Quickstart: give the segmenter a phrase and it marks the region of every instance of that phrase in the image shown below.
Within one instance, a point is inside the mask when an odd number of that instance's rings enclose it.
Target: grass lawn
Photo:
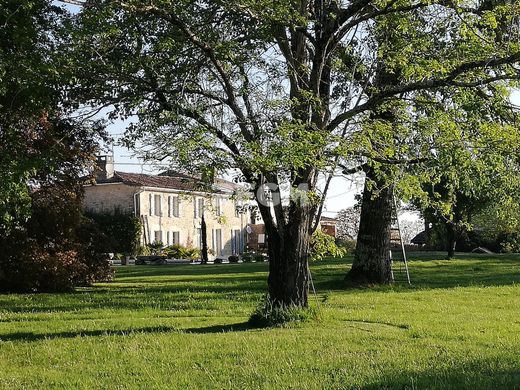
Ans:
[[[77,290],[75,294],[0,295],[0,389],[172,389],[176,388],[227,389],[293,388],[298,389],[381,389],[386,388],[435,389],[520,389],[520,255],[460,255],[457,260],[442,261],[443,253],[411,254],[410,268],[413,286],[397,285],[365,289],[344,289],[341,282],[350,260],[329,260],[311,265],[318,295],[311,304],[320,308],[320,321],[269,329],[248,329],[246,321],[265,291],[267,265],[261,263],[206,266],[131,266],[118,268],[115,282]]]

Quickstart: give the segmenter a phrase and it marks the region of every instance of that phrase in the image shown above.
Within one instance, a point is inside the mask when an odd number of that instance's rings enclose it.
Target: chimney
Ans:
[[[112,178],[114,175],[114,159],[113,155],[101,155],[97,157],[96,180],[106,180]]]

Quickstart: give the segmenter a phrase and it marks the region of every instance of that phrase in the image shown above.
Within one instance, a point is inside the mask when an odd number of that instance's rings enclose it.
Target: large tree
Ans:
[[[320,175],[332,175],[341,156],[365,158],[368,144],[378,141],[373,132],[358,132],[363,121],[387,122],[395,110],[393,106],[414,96],[417,92],[451,86],[483,85],[518,77],[514,64],[520,60],[520,49],[515,39],[501,45],[480,42],[478,38],[492,34],[493,16],[497,11],[507,16],[517,12],[514,4],[481,12],[476,4],[462,5],[445,1],[395,0],[373,1],[304,0],[280,2],[241,0],[235,1],[133,1],[106,0],[87,2],[74,24],[75,30],[63,65],[75,73],[78,83],[73,91],[81,102],[114,107],[114,116],[137,116],[139,120],[127,131],[129,143],[137,139],[149,147],[149,157],[160,159],[172,158],[175,164],[194,169],[212,167],[238,170],[255,195],[267,232],[270,258],[268,283],[270,302],[278,307],[307,306],[308,271],[307,260],[310,236],[316,227],[326,190],[318,191],[317,182]],[[380,48],[372,26],[397,18],[401,47],[394,49],[383,64],[378,62]],[[281,200],[285,190],[294,194],[285,205]],[[406,71],[396,79],[392,72],[398,67]]]
[[[0,0],[0,109],[0,234],[6,234],[30,217],[30,188],[60,181],[75,181],[91,163],[98,144],[101,128],[84,122],[78,122],[68,118],[62,104],[64,87],[69,81],[60,75],[55,55],[60,37],[61,22],[66,14],[48,0],[36,0],[26,1]]]
[[[485,74],[471,73],[473,79],[469,81],[441,83],[431,87],[408,92],[401,96],[387,99],[384,105],[378,106],[364,122],[358,134],[368,134],[362,150],[363,162],[357,166],[343,169],[346,174],[363,171],[366,179],[361,202],[361,217],[355,259],[346,279],[356,283],[386,283],[391,281],[390,240],[391,209],[395,197],[413,198],[425,207],[438,209],[448,220],[453,219],[453,208],[446,214],[446,203],[439,203],[437,199],[429,198],[420,183],[436,184],[448,177],[458,177],[461,182],[464,176],[478,171],[480,177],[492,174],[504,155],[515,155],[519,138],[518,129],[514,126],[516,108],[509,103],[509,87],[515,85],[513,79],[504,81],[499,77],[491,77],[495,82],[487,83]],[[454,16],[447,12],[445,24],[428,14],[410,13],[377,19],[372,28],[372,35],[378,48],[373,83],[381,89],[406,83],[411,72],[435,72],[442,64],[437,62],[439,56],[425,68],[419,66],[414,52],[406,56],[407,50],[421,51],[429,47],[433,55],[457,44],[457,35],[462,33],[459,26],[448,18]],[[509,14],[502,9],[505,5],[483,3],[466,9],[468,19],[461,20],[471,31],[469,45],[479,45],[483,42],[499,47],[514,38],[518,12],[511,8]],[[427,29],[415,30],[421,21],[431,21]],[[471,173],[461,167],[476,160]],[[480,17],[493,17],[493,24],[486,24]],[[483,44],[481,54],[491,49]],[[453,35],[441,38],[449,30]],[[476,191],[474,186],[462,191]],[[453,61],[447,56],[445,61]],[[449,223],[450,229],[456,225]]]

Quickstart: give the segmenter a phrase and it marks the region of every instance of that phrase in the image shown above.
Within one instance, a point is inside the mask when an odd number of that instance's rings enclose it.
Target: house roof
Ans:
[[[339,221],[335,218],[327,217],[325,216],[321,216],[320,218],[320,222],[330,224],[335,224]]]
[[[114,176],[109,179],[97,179],[95,183],[100,184],[123,183],[127,185],[134,186],[153,187],[179,190],[184,191],[197,191],[204,192],[208,191],[206,185],[201,179],[181,173],[177,173],[172,171],[168,171],[158,175],[152,175],[115,171]],[[213,192],[232,192],[240,187],[239,185],[222,179],[216,179],[212,188]]]

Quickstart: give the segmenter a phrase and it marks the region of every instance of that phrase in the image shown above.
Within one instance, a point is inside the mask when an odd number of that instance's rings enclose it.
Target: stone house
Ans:
[[[98,173],[94,184],[85,185],[84,207],[87,211],[101,213],[112,213],[117,212],[133,214],[142,221],[141,244],[161,242],[166,246],[177,244],[190,247],[201,247],[201,218],[203,211],[207,229],[207,242],[211,258],[242,254],[244,250],[247,237],[246,225],[250,220],[249,212],[241,210],[233,196],[239,185],[222,179],[215,179],[209,190],[200,179],[182,173],[167,171],[157,175],[140,174],[114,171],[113,156],[99,156],[98,161]]]

